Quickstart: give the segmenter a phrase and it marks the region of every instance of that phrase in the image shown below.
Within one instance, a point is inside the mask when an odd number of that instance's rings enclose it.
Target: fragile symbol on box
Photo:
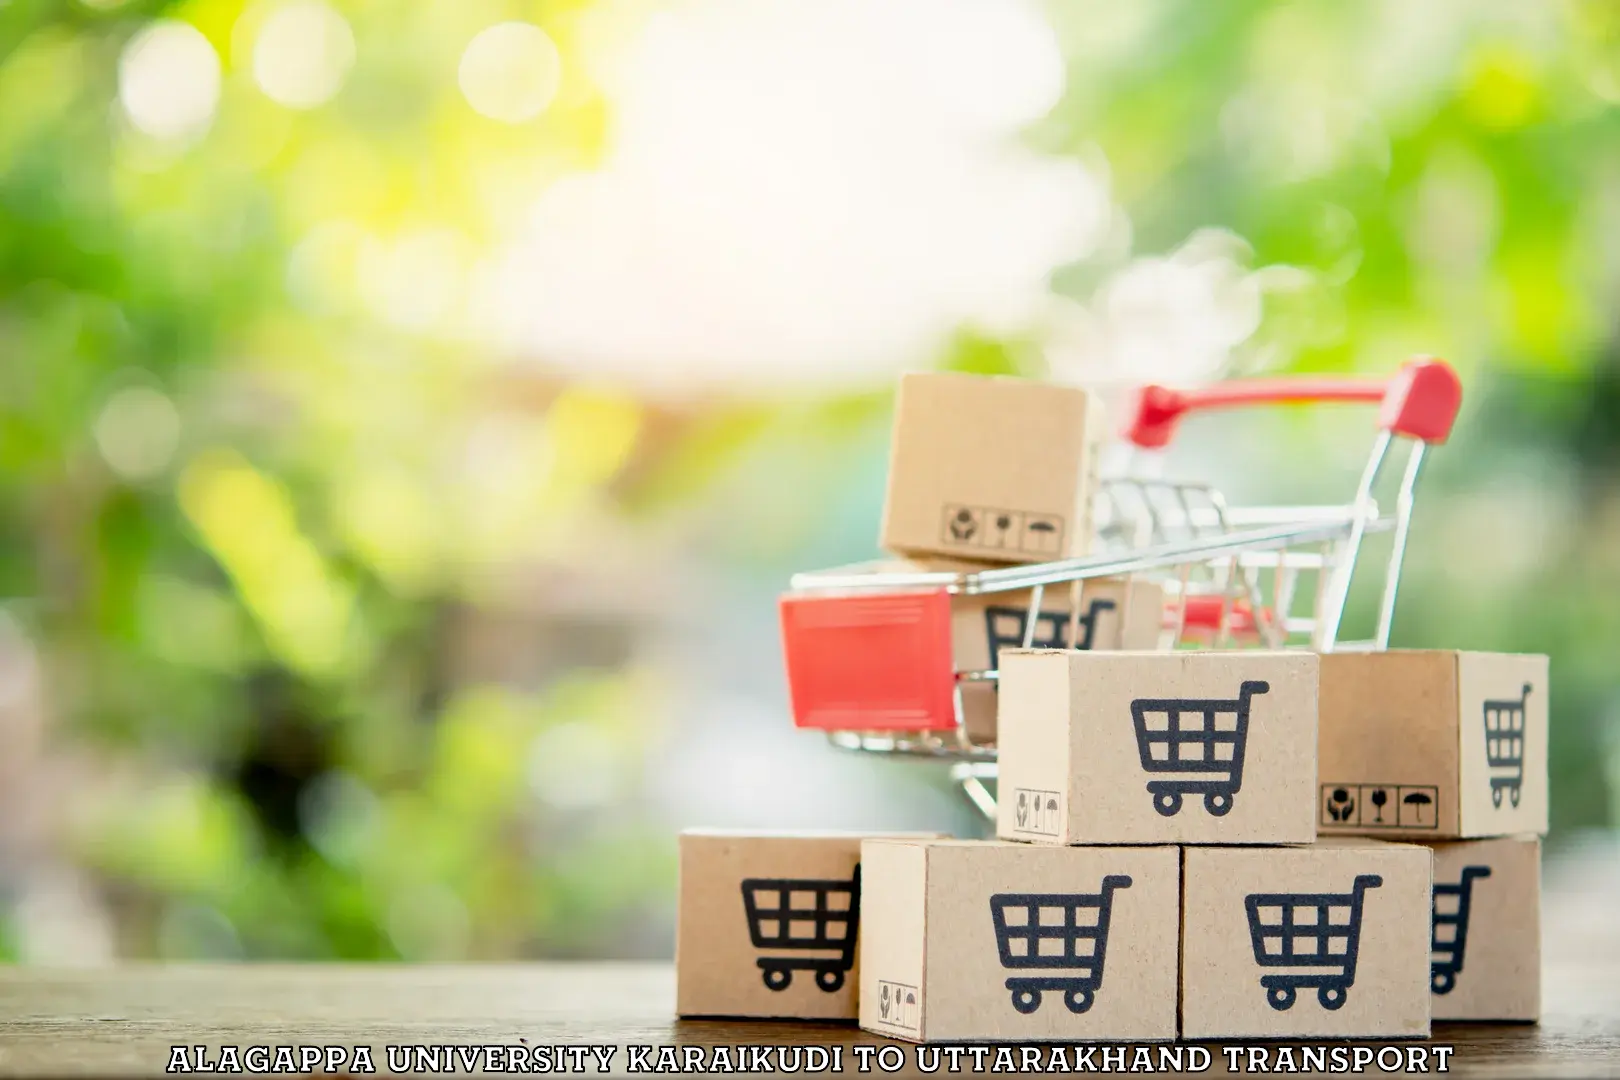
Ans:
[[[902,983],[879,979],[879,1018],[881,1023],[915,1033],[918,1031],[919,1010],[918,1005],[919,992],[917,987]]]
[[[1262,967],[1301,969],[1295,973],[1265,975],[1259,980],[1273,1009],[1284,1012],[1294,1006],[1299,988],[1315,988],[1320,1006],[1331,1011],[1343,1007],[1355,979],[1366,890],[1383,886],[1380,875],[1357,875],[1348,894],[1314,893],[1249,894],[1245,903],[1255,962]]]
[[[1237,699],[1140,698],[1132,701],[1131,708],[1142,769],[1149,774],[1182,774],[1177,778],[1151,781],[1146,785],[1158,813],[1168,818],[1181,811],[1184,795],[1202,795],[1206,811],[1213,816],[1223,816],[1232,810],[1235,794],[1240,791],[1252,696],[1269,693],[1271,685],[1263,681],[1242,681]]]
[[[1061,796],[1058,792],[1019,788],[1015,790],[1015,823],[1018,831],[1054,837],[1059,835],[1061,823]]]
[[[757,960],[765,985],[774,992],[787,989],[796,970],[814,971],[817,986],[826,993],[838,992],[854,962],[859,918],[860,871],[857,865],[852,880],[777,879],[749,878],[741,882],[750,938],[756,949],[818,953],[813,956],[762,956]]]
[[[1487,761],[1493,805],[1499,809],[1503,804],[1503,795],[1506,790],[1513,807],[1519,806],[1524,770],[1524,741],[1527,700],[1534,687],[1525,682],[1518,700],[1487,700],[1483,702],[1483,719],[1485,732]]]
[[[1097,894],[994,894],[989,899],[1002,968],[1017,971],[1041,971],[1049,974],[1013,976],[1005,981],[1014,1009],[1025,1015],[1039,1010],[1044,991],[1063,992],[1065,1006],[1076,1015],[1088,1011],[1101,987],[1114,891],[1131,887],[1132,879],[1126,875],[1106,875]]]
[[[1438,827],[1438,787],[1433,785],[1356,784],[1326,783],[1321,786],[1321,824],[1325,826],[1352,826],[1368,828],[1433,829]]]
[[[1458,882],[1454,884],[1434,884],[1433,889],[1433,905],[1431,943],[1431,985],[1433,993],[1443,995],[1449,993],[1456,986],[1456,976],[1462,972],[1474,881],[1492,875],[1489,866],[1470,865],[1463,868]]]
[[[984,550],[1001,550],[1026,554],[1058,556],[1061,552],[1064,528],[1063,517],[1049,514],[1014,511],[1001,508],[950,503],[944,506],[941,541],[950,548],[966,546]]]

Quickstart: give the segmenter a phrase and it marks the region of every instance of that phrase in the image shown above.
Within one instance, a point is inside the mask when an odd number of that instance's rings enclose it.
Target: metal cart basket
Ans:
[[[1419,474],[1427,447],[1446,441],[1459,406],[1462,386],[1444,361],[1418,358],[1387,380],[1289,378],[1240,380],[1186,393],[1152,386],[1141,393],[1126,436],[1132,452],[1163,449],[1184,414],[1243,405],[1333,401],[1379,403],[1378,434],[1351,503],[1340,506],[1232,508],[1209,486],[1128,477],[1103,481],[1097,498],[1094,554],[1052,562],[964,572],[821,572],[796,575],[779,605],[792,712],[796,726],[824,731],[835,745],[861,751],[918,756],[949,762],[968,795],[985,814],[994,817],[995,745],[968,733],[961,687],[997,679],[995,651],[986,670],[956,671],[952,659],[951,606],[957,596],[1006,594],[1009,602],[995,607],[1023,609],[1020,646],[1090,646],[1097,609],[1082,614],[1076,601],[1083,582],[1124,578],[1128,610],[1131,582],[1152,579],[1167,595],[1162,648],[1193,639],[1211,647],[1305,645],[1319,651],[1384,648],[1388,641]],[[1345,604],[1367,534],[1393,533],[1373,641],[1354,644],[1338,640]],[[1410,447],[1391,513],[1383,511],[1373,495],[1396,440]],[[1070,592],[1067,634],[1042,610],[1046,589]],[[995,649],[1012,643],[992,626]]]
[[[814,971],[817,985],[827,993],[839,991],[854,961],[859,917],[860,871],[858,865],[851,880],[783,879],[748,878],[740,882],[751,941],[755,948],[764,950],[820,953],[816,956],[765,956],[757,960],[766,987],[777,991],[786,990],[796,969]]]
[[[1255,961],[1262,967],[1305,969],[1295,973],[1264,975],[1259,980],[1273,1009],[1284,1012],[1293,1006],[1299,988],[1316,988],[1319,1004],[1332,1011],[1343,1007],[1356,972],[1365,891],[1383,885],[1379,875],[1357,875],[1350,894],[1321,894],[1299,893],[1253,894],[1246,897],[1246,909]]]
[[[1455,988],[1457,975],[1462,972],[1468,930],[1473,882],[1492,875],[1489,866],[1465,866],[1457,884],[1433,885],[1431,948],[1431,983],[1433,993],[1443,995]],[[1455,911],[1442,911],[1442,902],[1455,901]]]
[[[1504,790],[1515,807],[1519,805],[1524,771],[1523,764],[1526,705],[1532,686],[1527,683],[1523,687],[1521,698],[1517,700],[1486,700],[1483,705],[1483,716],[1486,741],[1487,764],[1490,771],[1493,805],[1501,807]]]
[[[1114,891],[1130,887],[1132,879],[1125,875],[1106,875],[1097,894],[1042,894],[1012,893],[992,895],[990,904],[1001,964],[1005,969],[1046,971],[1052,974],[1013,977],[1005,980],[1016,1011],[1030,1015],[1039,1009],[1044,991],[1063,992],[1066,1007],[1076,1014],[1089,1011],[1101,986]]]

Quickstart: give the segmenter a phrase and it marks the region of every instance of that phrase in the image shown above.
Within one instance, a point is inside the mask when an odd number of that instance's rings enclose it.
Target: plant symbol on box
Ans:
[[[1165,817],[1174,816],[1182,809],[1183,795],[1202,795],[1206,811],[1215,817],[1228,814],[1241,787],[1252,697],[1270,692],[1269,682],[1248,680],[1241,682],[1237,699],[1142,698],[1132,701],[1131,708],[1142,768],[1148,774],[1180,774],[1176,779],[1152,780],[1145,787],[1153,795],[1155,809]]]
[[[860,871],[858,864],[850,880],[755,878],[743,879],[741,887],[750,937],[755,949],[817,953],[813,956],[763,956],[756,960],[766,986],[775,992],[787,989],[796,970],[814,971],[817,986],[828,994],[839,990],[854,962],[859,919]]]
[[[1523,763],[1527,700],[1533,689],[1531,683],[1524,683],[1520,698],[1516,700],[1487,700],[1483,702],[1483,717],[1487,759],[1493,806],[1502,807],[1504,790],[1515,808],[1519,805],[1524,772]]]
[[[1004,969],[1042,971],[1048,974],[1013,976],[1004,981],[1015,1011],[1030,1015],[1040,1008],[1043,992],[1062,992],[1067,1009],[1076,1014],[1088,1012],[1101,988],[1114,892],[1131,887],[1132,879],[1125,875],[1106,875],[1097,894],[1054,894],[1008,893],[991,895],[990,905],[1000,962]]]
[[[1343,1007],[1355,978],[1366,891],[1383,885],[1379,875],[1357,875],[1348,894],[1300,893],[1250,894],[1244,899],[1255,963],[1264,968],[1297,968],[1299,973],[1262,975],[1260,982],[1273,1009],[1284,1012],[1294,1005],[1299,988],[1315,988],[1320,1006],[1331,1011]]]
[[[1492,876],[1489,866],[1471,865],[1463,868],[1458,882],[1454,884],[1435,884],[1433,888],[1431,943],[1431,987],[1434,994],[1441,995],[1448,994],[1455,988],[1457,975],[1462,972],[1474,881]],[[1455,911],[1441,912],[1442,900],[1456,902]]]
[[[1330,819],[1336,822],[1343,822],[1348,820],[1354,812],[1355,806],[1355,801],[1348,789],[1341,787],[1332,789],[1327,809]]]

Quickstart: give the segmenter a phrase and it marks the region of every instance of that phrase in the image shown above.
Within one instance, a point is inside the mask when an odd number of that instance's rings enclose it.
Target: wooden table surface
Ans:
[[[219,1046],[346,1044],[371,1046],[379,1074],[388,1074],[385,1047],[391,1044],[665,1045],[814,1044],[847,1046],[884,1042],[847,1026],[742,1022],[677,1022],[672,1019],[674,976],[668,964],[515,964],[451,966],[347,965],[126,966],[82,971],[0,968],[0,1076],[143,1076],[164,1074],[173,1044]],[[1451,1074],[1466,1077],[1620,1077],[1620,853],[1611,849],[1601,856],[1548,865],[1544,906],[1544,1018],[1540,1025],[1436,1025],[1431,1042],[1455,1045]],[[1208,1075],[1227,1075],[1218,1051]],[[621,1048],[615,1061],[621,1073],[627,1056]]]
[[[0,1075],[159,1076],[169,1063],[171,1045],[370,1045],[379,1074],[387,1074],[387,1044],[609,1044],[619,1047],[615,1071],[622,1074],[627,1045],[819,1044],[848,1046],[885,1041],[842,1025],[672,1021],[673,972],[664,964],[504,965],[478,966],[132,966],[100,971],[36,971],[13,969],[0,972]],[[1585,966],[1549,967],[1548,1012],[1541,1025],[1436,1025],[1432,1042],[1455,1045],[1452,1073],[1464,1077],[1620,1076],[1620,958],[1611,956]],[[1226,1075],[1223,1058],[1217,1050],[1209,1075]],[[850,1050],[845,1050],[846,1071],[854,1072]]]

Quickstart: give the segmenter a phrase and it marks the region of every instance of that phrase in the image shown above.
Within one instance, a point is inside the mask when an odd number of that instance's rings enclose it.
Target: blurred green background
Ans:
[[[56,964],[136,957],[438,958],[668,955],[678,825],[974,827],[938,773],[838,754],[788,725],[772,603],[791,572],[873,556],[894,374],[916,366],[1026,372],[1105,388],[1284,370],[1388,372],[1411,353],[1443,354],[1465,374],[1465,413],[1421,493],[1396,643],[1552,653],[1554,846],[1612,822],[1620,783],[1620,166],[1620,9],[1603,0],[1320,3],[1022,0],[555,0],[0,0],[0,956]],[[1362,411],[1289,411],[1200,422],[1169,466],[1248,502],[1347,500],[1372,430]]]

